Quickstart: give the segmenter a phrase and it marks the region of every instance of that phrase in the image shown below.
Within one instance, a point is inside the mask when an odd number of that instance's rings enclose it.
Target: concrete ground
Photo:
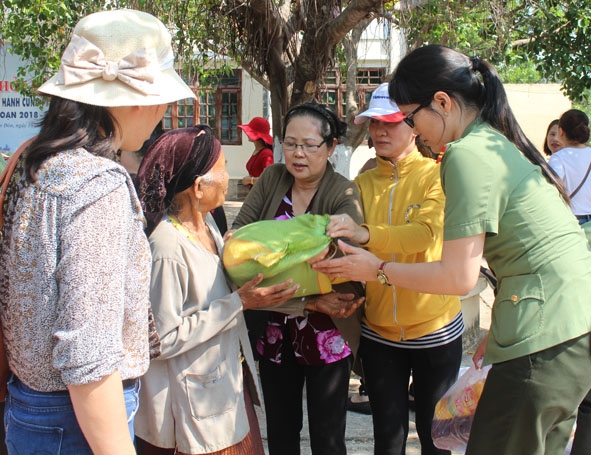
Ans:
[[[373,455],[373,432],[371,416],[356,413],[348,412],[347,417],[346,440],[348,455]],[[480,336],[472,336],[470,342],[465,347],[462,365],[468,367],[471,363],[471,357],[479,340],[486,332],[490,324],[490,314],[494,298],[491,287],[487,287],[480,295]],[[420,455],[420,445],[414,422],[414,413],[410,412],[409,432],[406,455]],[[241,202],[227,201],[224,207],[228,221],[229,228],[241,206]],[[307,422],[305,421],[301,436],[301,455],[311,455],[310,443]],[[267,439],[265,419],[262,409],[257,409],[262,434],[265,445]],[[352,374],[350,382],[350,395],[358,392],[359,378]],[[305,398],[303,404],[305,410]]]

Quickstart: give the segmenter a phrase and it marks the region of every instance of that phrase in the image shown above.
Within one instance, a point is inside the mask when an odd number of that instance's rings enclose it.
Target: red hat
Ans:
[[[268,121],[264,118],[260,117],[255,117],[247,124],[237,126],[242,129],[248,137],[249,139],[254,140],[261,139],[269,145],[273,144],[273,137],[269,134],[270,130],[270,125]]]

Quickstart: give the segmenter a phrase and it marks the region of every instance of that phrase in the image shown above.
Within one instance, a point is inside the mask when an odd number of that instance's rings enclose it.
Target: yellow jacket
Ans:
[[[355,181],[360,193],[366,226],[370,234],[370,240],[364,247],[385,261],[412,263],[436,261],[440,259],[443,240],[443,226],[445,199],[440,181],[439,167],[434,160],[424,157],[415,149],[411,154],[394,164],[380,157],[377,158],[377,167],[358,175]],[[384,338],[394,341],[417,338],[433,332],[448,324],[461,310],[460,297],[454,296],[423,294],[405,288],[385,286],[375,280],[367,283],[364,323]]]

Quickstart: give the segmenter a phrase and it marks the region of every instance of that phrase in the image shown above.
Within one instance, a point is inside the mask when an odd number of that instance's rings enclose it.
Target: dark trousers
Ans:
[[[577,425],[572,448],[571,451],[571,455],[586,455],[591,454],[591,391],[590,391],[579,406],[577,415],[576,424]]]
[[[575,411],[591,387],[591,369],[590,346],[591,338],[588,334],[541,351],[492,365],[476,410],[465,455],[496,455],[507,454],[532,455],[545,454],[552,455],[564,453],[575,419]]]
[[[409,381],[412,373],[415,394],[416,426],[421,444],[421,455],[442,454],[450,454],[450,452],[436,448],[433,444],[431,436],[431,426],[435,407],[438,401],[457,379],[462,353],[462,342],[461,337],[456,340],[443,346],[424,349],[409,349],[393,347],[365,338],[361,339],[359,353],[363,367],[365,385],[369,396],[372,412],[374,432],[374,455],[404,455],[409,428]]]
[[[303,386],[306,386],[307,405],[312,455],[346,455],[345,436],[348,388],[353,359],[352,356],[330,364],[319,366],[302,366],[297,363],[291,344],[287,341],[282,352],[282,365],[277,365],[263,358],[259,359],[259,369],[265,404],[269,453],[273,455],[300,455],[300,434],[303,424]]]

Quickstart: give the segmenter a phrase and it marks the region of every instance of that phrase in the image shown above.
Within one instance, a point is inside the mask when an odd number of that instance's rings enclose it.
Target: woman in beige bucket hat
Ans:
[[[156,17],[134,10],[115,10],[91,14],[79,22],[63,55],[58,73],[38,89],[40,93],[51,96],[50,106],[41,124],[41,131],[25,152],[23,176],[12,189],[7,207],[3,242],[0,246],[0,311],[11,372],[6,407],[7,444],[9,453],[86,454],[135,454],[133,443],[133,417],[137,409],[138,379],[149,367],[148,334],[150,251],[143,229],[144,217],[128,173],[112,159],[117,150],[138,150],[161,119],[169,102],[195,96],[175,71],[169,31]]]

